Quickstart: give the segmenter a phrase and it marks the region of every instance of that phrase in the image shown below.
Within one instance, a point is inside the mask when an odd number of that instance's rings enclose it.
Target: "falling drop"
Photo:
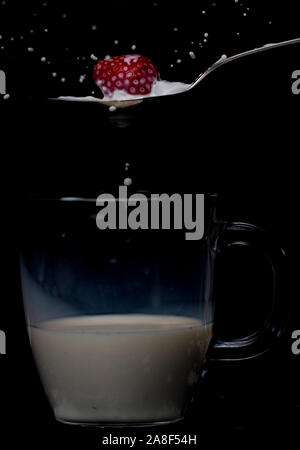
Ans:
[[[124,181],[124,185],[126,186],[130,186],[132,183],[133,182],[131,178],[125,178]]]

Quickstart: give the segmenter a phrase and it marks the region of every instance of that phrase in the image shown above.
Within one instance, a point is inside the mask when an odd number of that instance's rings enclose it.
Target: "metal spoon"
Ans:
[[[146,100],[161,97],[166,97],[172,95],[182,94],[195,88],[201,81],[218,68],[235,60],[258,53],[266,51],[271,49],[299,43],[300,45],[300,37],[295,39],[289,40],[276,43],[267,44],[263,46],[228,57],[224,55],[216,62],[210,66],[207,70],[199,75],[192,84],[187,84],[183,89],[183,90],[176,93],[157,96],[149,96],[134,98],[131,100],[122,100],[116,101],[99,99],[95,97],[66,97],[50,98],[49,100],[69,101],[86,102],[94,102],[103,104],[113,109],[118,108],[122,108],[132,106],[140,103]]]

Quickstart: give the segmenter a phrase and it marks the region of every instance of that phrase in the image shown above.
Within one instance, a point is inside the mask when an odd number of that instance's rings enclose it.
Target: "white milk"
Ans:
[[[145,423],[174,420],[180,418],[189,395],[190,388],[197,382],[200,370],[205,360],[205,355],[212,332],[212,325],[203,326],[199,319],[179,316],[171,316],[127,314],[117,315],[79,316],[41,322],[38,327],[30,326],[29,331],[31,345],[44,386],[58,420],[77,423],[126,423],[130,422]]]
[[[58,100],[62,100],[80,102],[92,102],[101,103],[108,106],[114,106],[118,108],[126,107],[131,105],[140,103],[146,98],[170,95],[181,93],[189,89],[190,85],[185,83],[179,82],[172,82],[164,80],[159,80],[153,84],[152,88],[151,93],[144,95],[139,95],[135,96],[130,94],[123,90],[115,90],[111,95],[106,95],[101,99],[97,97],[91,96],[82,97],[66,96],[62,96],[58,97]]]
[[[157,97],[178,94],[185,92],[193,88],[217,68],[234,60],[271,49],[293,44],[300,43],[300,37],[292,40],[266,44],[260,47],[228,57],[226,55],[222,55],[219,59],[198,76],[194,83],[188,84],[180,82],[172,82],[164,80],[160,80],[153,84],[151,93],[143,96],[133,96],[124,91],[115,90],[111,96],[105,96],[101,99],[93,96],[80,97],[68,96],[62,96],[58,97],[58,100],[86,102],[96,102],[111,106],[118,108],[126,107],[137,104],[142,102],[144,98],[151,97]]]

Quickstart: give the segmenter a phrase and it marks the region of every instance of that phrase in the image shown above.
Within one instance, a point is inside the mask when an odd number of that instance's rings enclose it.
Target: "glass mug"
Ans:
[[[57,420],[65,423],[102,426],[132,426],[170,423],[182,419],[194,393],[206,359],[242,359],[255,356],[266,350],[273,338],[279,334],[283,325],[276,320],[281,317],[278,290],[278,272],[284,253],[275,248],[264,231],[253,225],[242,223],[225,223],[217,219],[216,195],[205,195],[204,237],[197,241],[185,240],[183,230],[99,230],[96,226],[96,215],[99,210],[94,199],[72,198],[45,200],[30,199],[25,202],[26,225],[23,231],[20,262],[23,297],[30,343],[41,380]],[[272,308],[264,327],[250,336],[226,342],[213,336],[214,310],[214,289],[217,254],[224,248],[233,245],[255,245],[270,261],[274,274],[275,285]]]

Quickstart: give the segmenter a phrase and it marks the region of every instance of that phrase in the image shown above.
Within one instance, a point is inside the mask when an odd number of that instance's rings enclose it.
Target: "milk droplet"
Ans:
[[[206,11],[204,10],[203,9],[202,14],[206,14]]]
[[[113,106],[113,105],[109,107],[109,111],[112,112],[116,111],[117,107],[116,109],[116,106]],[[124,179],[124,183],[125,185],[125,181]]]
[[[173,31],[177,32],[178,31],[178,27],[175,27],[174,26]]]
[[[54,78],[58,75],[57,74],[56,72],[53,72],[52,75]]]
[[[127,186],[131,185],[133,181],[132,180],[131,178],[125,178],[124,181],[124,185]]]
[[[44,33],[45,31],[47,34],[48,30],[49,29],[44,29]]]
[[[131,47],[132,50],[136,50],[136,45],[134,43]]]
[[[97,25],[92,25],[91,28],[94,32],[95,31],[97,30]]]
[[[96,56],[93,54],[91,54],[90,57],[92,60],[97,61],[98,60],[97,56]]]
[[[104,59],[106,60],[110,59],[110,55],[106,55]]]
[[[204,37],[207,38],[209,34],[206,32],[205,34],[204,32]]]
[[[190,50],[189,55],[191,58],[192,59],[196,59],[196,56],[194,52],[192,50],[191,52]]]
[[[41,59],[42,62],[45,62],[46,60],[45,56],[44,58],[43,56]]]
[[[118,259],[114,257],[113,257],[109,259],[109,262],[112,264],[116,264],[118,261]]]
[[[10,97],[10,95],[9,94],[5,94],[3,97],[4,100],[8,100]]]
[[[120,43],[119,42],[118,40],[114,40],[114,44],[116,45]]]
[[[181,59],[177,59],[176,63],[180,64],[182,61]]]
[[[61,82],[65,82],[67,80],[64,78],[65,77],[61,78]]]
[[[27,51],[28,49],[28,52],[34,52],[34,48],[30,47],[28,47]]]

